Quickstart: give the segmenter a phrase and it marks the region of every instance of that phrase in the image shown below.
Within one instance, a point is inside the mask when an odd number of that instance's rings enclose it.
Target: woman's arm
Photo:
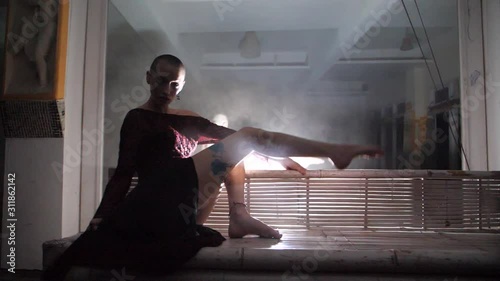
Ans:
[[[207,119],[200,117],[198,121],[199,121],[198,130],[199,128],[198,144],[209,144],[214,143],[231,135],[237,131],[221,126],[220,126],[211,122]]]

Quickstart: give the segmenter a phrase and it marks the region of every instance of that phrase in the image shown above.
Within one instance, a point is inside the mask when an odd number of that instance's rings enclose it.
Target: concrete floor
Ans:
[[[0,280],[3,281],[39,281],[40,279],[41,271],[37,270],[18,270],[17,269],[15,273],[8,272],[7,270],[3,269],[1,270],[0,271]]]
[[[299,277],[289,277],[273,272],[251,272],[219,271],[215,270],[209,271],[191,271],[187,270],[182,273],[166,278],[144,279],[142,280],[161,281],[173,280],[184,281],[182,280],[191,281],[195,280],[204,281],[212,280],[217,281],[228,280],[249,281],[278,280],[282,281],[287,280],[313,280],[320,281],[324,280],[347,281],[399,281],[403,280],[426,281],[498,281],[499,279],[495,277],[467,276],[439,275],[414,275],[392,274],[331,274],[325,275],[318,274]],[[10,273],[5,270],[0,270],[0,280],[5,281],[39,281],[41,271],[25,270],[19,270],[14,274]],[[135,281],[139,281],[134,275],[129,278],[120,280]],[[96,281],[89,278],[87,281]]]

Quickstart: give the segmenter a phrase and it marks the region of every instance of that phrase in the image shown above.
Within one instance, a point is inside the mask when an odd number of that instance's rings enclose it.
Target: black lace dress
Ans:
[[[132,109],[126,116],[120,132],[120,149],[117,169],[107,186],[101,203],[94,217],[103,219],[97,230],[87,230],[70,246],[54,265],[45,272],[45,278],[57,280],[73,265],[139,270],[151,273],[166,273],[178,268],[197,253],[204,246],[219,246],[225,239],[218,231],[196,224],[198,181],[191,154],[198,144],[211,143],[230,135],[235,131],[214,124],[202,117],[165,114],[142,109]],[[136,170],[139,177],[138,186],[127,195],[132,178]]]

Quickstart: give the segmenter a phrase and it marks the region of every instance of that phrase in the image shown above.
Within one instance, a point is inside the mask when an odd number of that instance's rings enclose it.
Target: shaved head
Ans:
[[[150,67],[150,71],[152,71],[156,72],[157,70],[157,66],[159,62],[166,62],[167,64],[179,69],[184,69],[184,66],[181,60],[178,58],[172,55],[168,54],[164,54],[159,56],[154,59]]]

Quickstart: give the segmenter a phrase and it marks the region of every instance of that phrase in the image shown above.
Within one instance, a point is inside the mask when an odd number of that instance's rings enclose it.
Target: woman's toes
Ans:
[[[278,233],[280,232],[267,226],[270,229],[267,229],[267,231],[259,235],[262,238],[267,238],[280,239],[282,236],[282,234]]]
[[[279,232],[261,221],[252,217],[247,213],[247,214],[236,216],[236,215],[230,218],[229,233],[228,233],[231,238],[240,238],[246,235],[257,235],[264,238],[274,238],[278,239],[282,237],[282,236]]]
[[[270,238],[278,239],[282,238],[282,235],[279,231],[275,230],[273,232],[273,236]]]

